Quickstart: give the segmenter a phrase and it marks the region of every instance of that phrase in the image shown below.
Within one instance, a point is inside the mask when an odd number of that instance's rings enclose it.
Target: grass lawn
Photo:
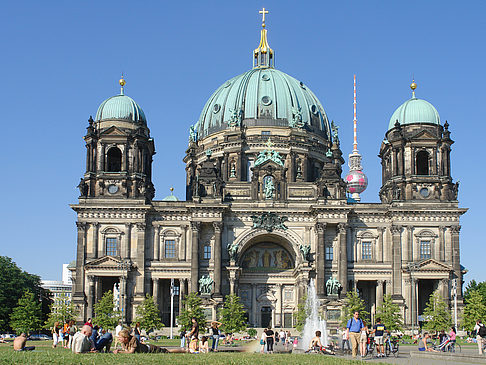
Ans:
[[[52,350],[50,341],[28,341],[27,346],[36,345],[36,350],[32,352],[14,352],[12,345],[0,344],[0,364],[118,364],[127,364],[131,365],[138,364],[181,364],[185,365],[194,364],[217,364],[221,365],[242,364],[254,365],[287,364],[328,364],[332,365],[351,364],[358,364],[362,362],[345,360],[338,357],[326,356],[314,354],[310,355],[304,354],[275,354],[235,353],[224,352],[204,354],[102,354],[74,354],[69,350],[59,347]],[[162,344],[169,345],[168,340],[163,340]]]

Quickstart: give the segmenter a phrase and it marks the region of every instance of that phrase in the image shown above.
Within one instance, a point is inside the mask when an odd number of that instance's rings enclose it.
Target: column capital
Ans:
[[[392,225],[391,224],[390,229],[392,233],[393,234],[397,234],[401,233],[402,227],[401,225]]]
[[[378,279],[377,282],[378,285],[383,285],[385,281],[386,280],[380,279]]]
[[[143,222],[139,222],[141,223],[136,223],[137,230],[140,231],[144,231],[146,227],[146,224]]]
[[[87,224],[84,222],[76,222],[76,224],[78,232],[84,232],[86,229]]]
[[[222,226],[222,222],[218,222],[220,221],[216,222],[211,223],[213,224],[213,228],[215,232],[221,232]]]
[[[319,222],[315,224],[315,228],[317,232],[317,233],[322,234],[323,234],[326,228],[327,224],[328,223],[321,222]]]
[[[340,234],[346,233],[346,229],[347,229],[349,225],[346,223],[338,223],[337,226],[338,229]]]
[[[460,232],[461,226],[459,225],[453,225],[449,227],[451,228],[450,229],[452,233],[454,233],[458,234]]]
[[[191,221],[190,223],[192,231],[194,232],[194,231],[198,232],[200,227],[201,222],[197,221]]]
[[[95,280],[95,276],[93,275],[87,275],[88,282],[90,286],[94,286]]]
[[[130,229],[131,228],[133,224],[131,223],[125,223],[125,228]],[[137,225],[137,229],[138,228],[138,224],[140,224],[139,222]],[[144,226],[143,230],[145,228]]]
[[[91,222],[91,226],[96,229],[99,227],[99,222],[95,221],[96,222]]]

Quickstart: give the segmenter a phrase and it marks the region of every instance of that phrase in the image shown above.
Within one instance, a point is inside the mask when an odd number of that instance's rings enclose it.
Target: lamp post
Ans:
[[[126,260],[122,260],[118,265],[119,270],[121,271],[120,282],[120,309],[122,316],[122,320],[125,324],[126,320],[125,299],[126,292],[125,294],[126,288],[127,270],[129,269],[130,265],[130,263]]]
[[[174,280],[172,277],[171,282],[170,290],[171,302],[170,323],[170,339],[173,339],[173,324],[174,306]]]
[[[457,279],[454,279],[452,282],[452,294],[454,298],[454,322],[456,330],[457,330]]]
[[[415,281],[413,275],[414,271],[418,269],[419,265],[418,264],[413,262],[409,262],[407,266],[410,273],[412,289],[411,302],[411,320],[412,334],[412,338],[413,340],[414,332],[414,325],[415,319],[414,312],[415,292]]]

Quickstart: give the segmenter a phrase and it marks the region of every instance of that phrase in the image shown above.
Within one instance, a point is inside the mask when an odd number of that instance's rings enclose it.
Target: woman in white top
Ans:
[[[267,337],[266,330],[265,328],[262,333],[260,342],[261,348],[260,352],[263,354],[265,350],[265,346],[267,341]]]
[[[369,331],[367,326],[365,322],[363,320],[363,325],[364,325],[361,329],[359,345],[360,347],[360,353],[362,357],[366,356],[366,351],[368,335]]]
[[[474,330],[476,334],[476,338],[478,346],[479,355],[482,355],[483,353],[482,346],[483,348],[483,338],[480,336],[479,331],[480,333],[480,328],[484,326],[484,324],[482,324],[481,320],[478,320],[475,325]]]

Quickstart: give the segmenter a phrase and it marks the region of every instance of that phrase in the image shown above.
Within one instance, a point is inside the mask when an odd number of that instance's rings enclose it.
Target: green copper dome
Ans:
[[[420,123],[440,125],[440,117],[435,107],[427,101],[413,97],[412,97],[396,109],[390,119],[389,126],[389,130],[394,128],[397,120],[402,126],[407,124]]]
[[[193,128],[197,135],[197,139],[202,139],[209,135],[233,126],[242,124],[247,127],[260,126],[297,127],[321,134],[330,140],[330,129],[327,116],[319,100],[306,85],[285,73],[270,67],[255,68],[227,81],[216,90],[207,102],[197,123]]]
[[[121,94],[109,98],[102,103],[99,107],[96,116],[96,121],[115,120],[121,120],[146,124],[146,118],[144,113],[140,106],[131,98],[125,95]]]

